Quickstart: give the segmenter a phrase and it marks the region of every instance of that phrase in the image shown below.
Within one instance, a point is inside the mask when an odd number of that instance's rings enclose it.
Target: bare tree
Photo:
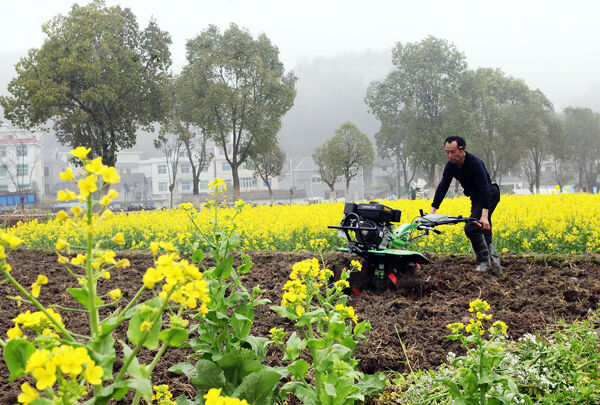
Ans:
[[[172,130],[172,122],[162,124],[158,138],[154,142],[154,147],[159,150],[164,154],[169,178],[170,204],[170,208],[173,208],[173,203],[175,187],[177,175],[177,171],[183,143],[182,139]]]

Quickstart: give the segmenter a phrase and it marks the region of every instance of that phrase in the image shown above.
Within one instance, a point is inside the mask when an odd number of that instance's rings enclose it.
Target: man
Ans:
[[[444,146],[448,161],[444,169],[442,179],[436,190],[432,205],[431,214],[435,213],[445,196],[453,178],[457,179],[463,187],[465,195],[471,198],[471,212],[470,217],[479,219],[480,224],[469,222],[465,223],[465,234],[470,240],[476,256],[478,264],[475,270],[482,273],[489,272],[494,275],[501,275],[501,267],[498,253],[492,242],[491,216],[500,199],[499,186],[491,182],[491,178],[485,167],[484,163],[476,156],[466,151],[466,142],[462,137],[452,136],[445,139]]]

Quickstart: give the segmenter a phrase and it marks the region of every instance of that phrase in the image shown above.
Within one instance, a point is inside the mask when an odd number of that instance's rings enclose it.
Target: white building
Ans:
[[[38,132],[33,132],[5,125],[0,125],[0,192],[18,192],[33,191],[37,193],[40,198],[44,193],[44,180],[43,143],[42,134]]]

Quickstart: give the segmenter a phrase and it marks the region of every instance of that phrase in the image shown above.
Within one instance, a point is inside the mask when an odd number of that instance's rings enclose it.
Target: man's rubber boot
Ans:
[[[476,257],[478,264],[474,271],[481,273],[486,273],[492,269],[490,262],[490,252],[484,236],[483,234],[473,234],[470,238]]]
[[[489,243],[488,248],[490,253],[490,257],[491,273],[493,275],[498,276],[502,274],[502,270],[498,252],[496,248],[493,243]]]

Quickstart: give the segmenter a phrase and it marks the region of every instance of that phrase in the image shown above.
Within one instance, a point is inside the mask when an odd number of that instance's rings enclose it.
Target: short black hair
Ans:
[[[457,136],[450,136],[445,139],[444,144],[449,143],[456,141],[457,145],[459,149],[465,149],[466,147],[466,142],[464,138]]]

